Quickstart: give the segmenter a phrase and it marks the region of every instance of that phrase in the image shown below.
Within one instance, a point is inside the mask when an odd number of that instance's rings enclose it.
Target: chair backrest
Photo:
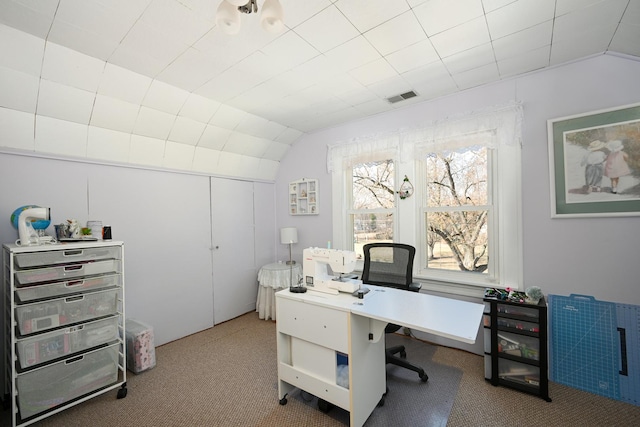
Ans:
[[[410,245],[398,243],[373,243],[364,245],[363,249],[364,253],[364,262],[362,278],[363,283],[382,286],[393,287],[410,290],[413,282],[412,273],[415,254],[415,248]]]

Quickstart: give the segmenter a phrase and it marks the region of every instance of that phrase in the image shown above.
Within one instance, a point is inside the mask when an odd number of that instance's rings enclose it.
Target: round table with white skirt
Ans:
[[[259,270],[258,277],[259,286],[256,306],[256,310],[259,314],[259,318],[267,320],[271,319],[276,320],[275,297],[275,292],[285,288],[289,287],[291,283],[295,285],[302,277],[302,266],[298,263],[292,265],[288,265],[284,262],[279,262],[266,265]]]

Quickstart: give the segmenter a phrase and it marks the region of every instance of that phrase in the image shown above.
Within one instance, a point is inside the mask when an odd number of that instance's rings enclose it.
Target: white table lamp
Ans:
[[[292,244],[297,243],[298,241],[297,229],[294,227],[286,227],[280,229],[281,244],[289,244],[289,250],[290,260],[286,262],[288,266],[295,264],[295,262],[292,258]]]

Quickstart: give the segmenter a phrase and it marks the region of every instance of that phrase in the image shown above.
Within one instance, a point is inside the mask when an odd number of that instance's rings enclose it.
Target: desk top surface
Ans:
[[[350,294],[342,293],[335,295],[320,293],[312,291],[302,294],[290,293],[287,289],[277,293],[277,296],[347,311],[359,315],[388,323],[392,323],[440,336],[471,344],[475,342],[484,309],[483,304],[469,302],[422,293],[412,292],[391,288],[368,285],[363,285],[371,290],[361,299],[357,299]]]

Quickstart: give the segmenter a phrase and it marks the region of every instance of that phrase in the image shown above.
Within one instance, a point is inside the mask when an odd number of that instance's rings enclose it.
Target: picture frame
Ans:
[[[547,120],[551,203],[551,218],[640,216],[640,103],[549,120]]]

